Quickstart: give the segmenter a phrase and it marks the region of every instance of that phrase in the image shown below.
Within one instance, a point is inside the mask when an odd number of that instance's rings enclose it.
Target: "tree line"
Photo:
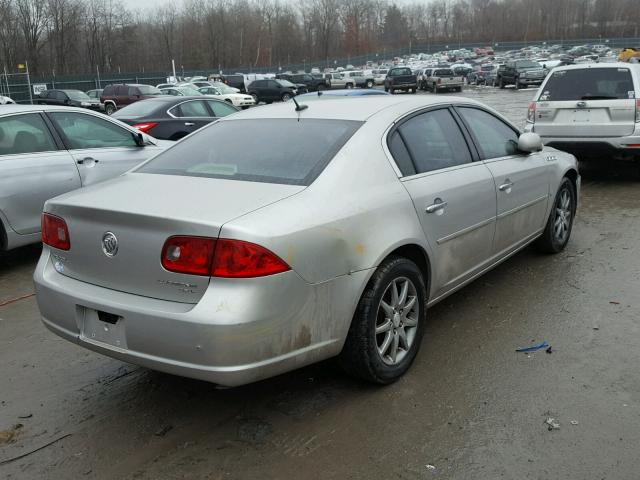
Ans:
[[[10,72],[26,60],[34,73],[58,74],[101,72],[169,70],[171,58],[186,69],[221,69],[273,67],[295,63],[319,66],[366,54],[382,59],[395,49],[448,43],[483,42],[489,45],[503,41],[537,41],[556,39],[639,36],[640,12],[636,0],[438,0],[395,3],[391,0],[188,0],[181,4],[167,3],[152,9],[138,11],[128,7],[120,0],[0,0],[0,61]]]

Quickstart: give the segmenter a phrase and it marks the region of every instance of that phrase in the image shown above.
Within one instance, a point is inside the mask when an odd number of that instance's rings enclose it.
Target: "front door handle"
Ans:
[[[510,193],[511,191],[511,189],[513,186],[515,184],[508,179],[506,179],[504,183],[498,187],[500,191],[505,191],[503,192]]]
[[[86,158],[79,159],[77,160],[77,164],[82,165],[86,162],[89,163],[97,163],[100,161],[91,157],[84,157]]]
[[[425,209],[426,213],[439,213],[439,214],[443,213],[444,208],[447,206],[447,202],[442,200],[441,198],[436,198],[433,204],[426,207]]]
[[[195,126],[195,123],[191,122],[185,122],[184,125],[187,126]]]

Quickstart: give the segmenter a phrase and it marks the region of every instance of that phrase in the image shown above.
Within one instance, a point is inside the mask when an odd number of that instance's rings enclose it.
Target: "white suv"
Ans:
[[[640,65],[626,63],[594,64],[589,64],[558,67],[553,69],[541,86],[529,107],[525,131],[539,133],[546,145],[572,153],[581,160],[612,158],[618,160],[640,160]]]

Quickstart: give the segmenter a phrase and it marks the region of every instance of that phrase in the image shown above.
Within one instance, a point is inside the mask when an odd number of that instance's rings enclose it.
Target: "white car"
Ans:
[[[203,87],[197,90],[202,94],[214,96],[218,99],[221,99],[236,106],[236,107],[245,108],[256,105],[255,99],[250,95],[239,93],[237,93],[237,89],[229,87],[223,84],[220,84],[216,86]]]
[[[16,102],[12,99],[9,97],[0,95],[0,105],[15,104]]]

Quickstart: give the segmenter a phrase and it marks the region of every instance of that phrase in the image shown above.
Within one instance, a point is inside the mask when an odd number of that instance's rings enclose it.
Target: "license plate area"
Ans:
[[[82,318],[81,339],[92,342],[106,344],[115,347],[125,349],[127,348],[125,324],[126,323],[124,318],[110,312],[100,311],[88,308],[82,307],[83,313]]]
[[[590,110],[574,110],[574,122],[579,123],[586,123],[590,122],[591,112]]]

